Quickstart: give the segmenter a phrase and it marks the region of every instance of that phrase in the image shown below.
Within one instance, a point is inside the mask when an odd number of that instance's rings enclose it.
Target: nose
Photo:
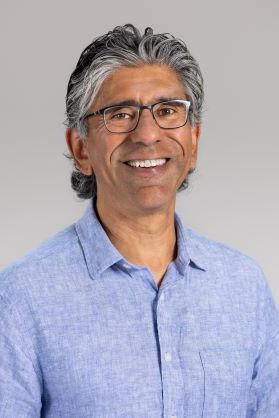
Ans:
[[[130,138],[132,142],[136,143],[140,142],[146,145],[150,145],[160,140],[162,134],[161,129],[157,124],[152,115],[151,111],[148,109],[143,109],[140,114],[138,124],[135,130],[130,133]]]

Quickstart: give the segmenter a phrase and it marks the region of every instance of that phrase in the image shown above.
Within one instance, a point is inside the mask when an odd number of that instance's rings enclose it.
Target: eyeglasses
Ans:
[[[163,129],[175,129],[184,126],[187,122],[190,110],[192,109],[190,101],[176,99],[174,100],[169,100],[160,102],[150,105],[115,105],[106,107],[86,115],[83,119],[87,119],[92,116],[102,115],[103,117],[104,123],[108,131],[112,133],[127,133],[135,130],[138,124],[140,116],[143,110],[147,109],[151,112],[154,119],[158,126]]]

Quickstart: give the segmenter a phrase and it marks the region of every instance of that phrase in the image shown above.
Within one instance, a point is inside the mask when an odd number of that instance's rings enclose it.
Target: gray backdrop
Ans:
[[[178,210],[186,225],[211,238],[237,248],[256,259],[264,269],[276,300],[279,302],[278,261],[278,232],[279,187],[278,164],[279,150],[278,139],[279,55],[278,51],[279,29],[279,0],[189,1],[106,1],[23,1],[1,0],[0,24],[1,60],[1,89],[0,100],[1,134],[1,238],[0,269],[21,256],[52,234],[76,220],[83,212],[87,204],[76,199],[69,186],[70,164],[62,155],[66,150],[64,142],[64,98],[68,79],[82,50],[94,37],[107,31],[116,25],[131,22],[141,27],[153,26],[156,31],[170,32],[185,40],[194,56],[199,60],[205,79],[206,99],[198,169],[192,177],[190,189],[178,196]]]

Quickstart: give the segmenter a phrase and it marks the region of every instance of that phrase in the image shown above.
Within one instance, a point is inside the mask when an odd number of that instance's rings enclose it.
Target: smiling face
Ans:
[[[104,125],[102,116],[95,116],[88,118],[88,135],[85,141],[81,141],[78,136],[77,130],[72,129],[67,132],[67,140],[69,148],[82,172],[87,175],[95,174],[97,185],[97,200],[107,207],[123,209],[143,213],[156,210],[166,210],[170,205],[174,205],[177,190],[187,175],[190,169],[195,167],[199,134],[199,125],[192,127],[189,122],[182,127],[174,129],[163,129],[158,126],[149,110],[145,108],[142,112],[136,129],[128,133],[110,133]],[[141,105],[149,105],[165,99],[186,99],[185,89],[175,72],[165,66],[151,65],[146,65],[141,67],[131,68],[122,67],[114,72],[103,84],[95,100],[90,109],[90,113],[102,108],[125,101],[135,102]],[[159,160],[159,165],[151,167],[157,163],[149,160]],[[140,167],[144,165],[152,165],[149,167]]]

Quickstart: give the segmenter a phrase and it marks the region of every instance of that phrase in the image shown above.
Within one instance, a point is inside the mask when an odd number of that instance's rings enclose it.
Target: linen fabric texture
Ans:
[[[191,418],[279,418],[279,314],[266,280],[259,266],[250,258],[235,250],[206,238],[183,226],[177,214],[175,218],[178,250],[176,260],[170,264],[159,289],[148,269],[128,263],[111,243],[97,217],[91,202],[81,220],[51,238],[34,251],[2,272],[0,276],[0,418],[7,418]]]

